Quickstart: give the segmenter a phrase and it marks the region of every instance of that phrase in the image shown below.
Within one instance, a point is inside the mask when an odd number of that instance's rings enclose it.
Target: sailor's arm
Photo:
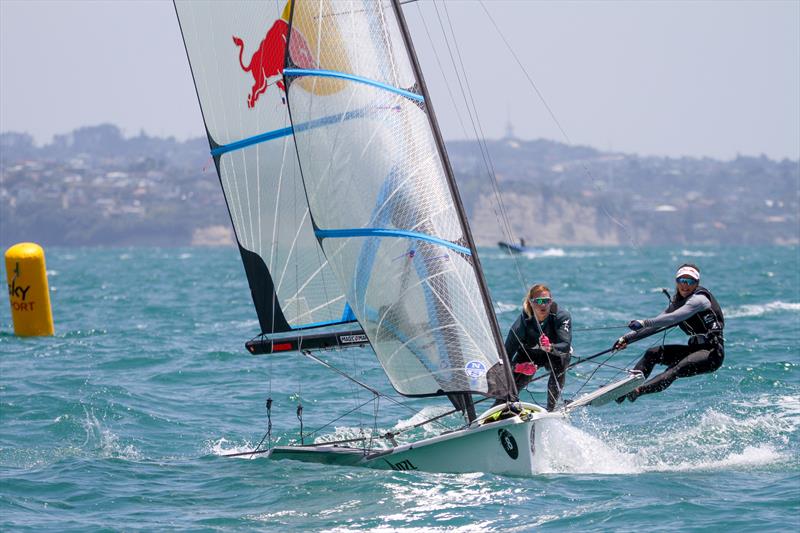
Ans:
[[[524,335],[524,328],[522,325],[522,315],[520,315],[509,330],[504,344],[506,353],[510,361],[513,361],[516,354],[520,349],[524,340],[520,335]]]
[[[697,313],[711,308],[711,303],[707,297],[701,294],[693,294],[687,300],[684,305],[672,312],[664,312],[653,318],[642,321],[644,327],[637,331],[629,332],[624,336],[627,342],[630,342],[647,336],[660,328],[673,326],[686,320]]]
[[[552,349],[564,353],[570,353],[571,349],[571,335],[572,325],[571,316],[569,312],[565,310],[559,310],[556,319],[556,334],[557,338],[552,340],[551,342]]]

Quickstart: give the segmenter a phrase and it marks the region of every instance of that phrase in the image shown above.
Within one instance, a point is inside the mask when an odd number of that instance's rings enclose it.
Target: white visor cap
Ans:
[[[676,279],[686,276],[699,281],[700,279],[700,275],[698,270],[692,267],[688,266],[684,266],[679,268],[676,274]]]

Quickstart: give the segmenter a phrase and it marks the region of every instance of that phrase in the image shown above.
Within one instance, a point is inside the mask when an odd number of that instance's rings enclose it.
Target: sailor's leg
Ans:
[[[689,348],[685,345],[660,345],[649,348],[635,366],[634,369],[642,372],[645,378],[649,377],[656,364],[670,366],[674,366],[690,353]]]
[[[649,377],[655,365],[661,363],[661,359],[664,347],[660,345],[658,346],[653,346],[646,350],[642,357],[635,366],[635,370],[641,371],[645,378]]]
[[[685,345],[662,345],[649,348],[637,364],[634,369],[643,372],[645,378],[649,377],[656,364],[667,365],[669,369],[647,384],[641,386],[626,395],[621,397],[616,400],[617,403],[622,403],[626,398],[632,402],[636,400],[639,395],[657,391],[648,387],[648,385],[663,377],[666,381],[662,389],[668,387],[677,376],[669,372],[692,351]]]
[[[563,389],[565,384],[566,370],[569,364],[570,354],[560,354],[550,353],[548,356],[551,373],[548,381],[547,410],[553,411]]]
[[[693,351],[683,358],[676,364],[671,366],[664,372],[655,377],[637,389],[637,395],[648,394],[665,390],[679,377],[689,377],[699,374],[712,372],[716,370],[721,366],[723,358],[722,350],[705,348]]]
[[[527,386],[532,380],[534,376],[515,372],[514,375],[515,382],[518,391],[521,391],[527,387]]]

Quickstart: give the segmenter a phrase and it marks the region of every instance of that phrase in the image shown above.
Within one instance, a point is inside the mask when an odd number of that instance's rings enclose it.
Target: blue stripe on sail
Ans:
[[[336,71],[320,69],[284,69],[284,76],[311,76],[340,78],[377,87],[401,95],[418,102],[424,102],[424,96],[402,89],[371,79]]]
[[[355,315],[353,311],[348,302],[346,301],[341,320],[342,322],[346,322],[355,321],[356,319]]]
[[[311,129],[361,117],[366,116],[366,110],[356,110],[340,114],[324,117],[296,125],[293,127],[287,127],[275,130],[250,137],[224,145],[221,145],[216,148],[211,150],[211,155],[216,157],[225,153],[245,148],[253,145],[288,136],[295,132],[302,132]]]
[[[395,237],[408,238],[430,242],[452,249],[465,255],[471,255],[470,249],[456,244],[446,240],[420,233],[410,231],[379,228],[350,228],[352,229],[324,230],[319,229],[315,230],[315,235],[320,239],[329,238],[366,237]]]
[[[356,321],[354,315],[352,319],[345,319],[344,317],[340,320],[336,320],[324,321],[312,323],[304,324],[296,326],[292,326],[292,330],[298,330],[316,328],[326,326],[338,325],[342,324],[351,323]]]
[[[217,156],[226,153],[271,140],[284,137],[292,134],[292,127],[286,127],[247,138],[225,145],[218,146],[217,148],[211,150],[212,156]]]

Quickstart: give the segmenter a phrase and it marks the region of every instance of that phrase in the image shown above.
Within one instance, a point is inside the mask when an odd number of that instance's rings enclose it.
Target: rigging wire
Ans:
[[[447,8],[447,4],[443,3],[445,16],[450,32],[450,38],[446,29],[436,1],[432,2],[442,34],[459,87],[461,95],[471,123],[474,136],[479,146],[484,166],[488,175],[497,207],[494,211],[503,232],[512,242],[516,242],[508,215],[503,202],[496,176],[495,169],[484,135],[474,98],[471,91],[466,69],[463,62],[454,29]],[[527,285],[520,266],[520,258],[512,255],[513,260],[520,284],[525,289]],[[456,56],[458,56],[460,68],[456,63]],[[453,46],[449,43],[452,38]],[[453,47],[456,52],[454,56]]]
[[[347,373],[314,355],[307,350],[300,352],[305,356],[334,371],[347,379],[371,392],[374,396],[385,398],[391,402],[410,411],[416,415],[420,411],[412,407],[389,396],[384,394],[370,386],[354,378]],[[448,426],[442,425],[446,429],[450,429]]]
[[[365,405],[371,402],[375,402],[378,397],[373,397],[356,406],[348,411],[342,414],[336,418],[331,420],[322,426],[312,431],[305,433],[304,437],[310,437],[314,435],[332,424],[340,420],[350,414],[358,410]],[[328,444],[328,442],[320,442],[319,444]],[[366,438],[358,439],[359,440],[367,440]]]
[[[569,145],[573,145],[572,141],[534,81],[523,65],[519,58],[502,32],[494,19],[482,0],[478,0],[486,15],[503,41],[507,48],[546,109],[551,118]],[[627,226],[611,214],[606,207],[603,201],[600,205],[605,215],[625,232],[630,242],[637,251],[641,253],[642,249],[633,235]],[[603,193],[603,189],[599,186],[586,161],[582,161],[581,164],[585,173],[591,180],[595,189]]]
[[[600,330],[619,329],[626,329],[629,327],[626,325],[617,325],[615,326],[600,326],[596,327],[576,328],[571,329],[573,332],[582,331],[596,331]]]
[[[469,84],[455,33],[446,3],[444,5],[444,11],[461,69],[460,74],[438,7],[434,0],[433,4],[456,75],[475,136],[481,149],[481,155],[492,184],[500,214],[495,210],[504,232],[515,242],[512,234],[510,221],[501,197],[494,167],[480,122],[477,111],[477,107]],[[551,107],[501,31],[482,0],[478,0],[481,6],[531,86],[543,104],[551,118],[568,144],[573,145],[572,141]],[[637,251],[641,252],[641,248],[627,226],[610,213],[603,201],[600,206],[604,214],[625,232],[630,242]],[[597,190],[601,190],[587,163],[584,160],[581,164],[585,173]],[[520,281],[524,288],[526,284],[519,265],[519,260],[514,256],[514,262]],[[625,326],[610,326],[612,327],[581,328],[580,331],[621,328]],[[607,363],[609,357],[590,374],[590,379],[599,368]],[[430,40],[430,35],[425,24],[426,32]],[[449,92],[452,96],[449,85],[445,82]],[[463,74],[465,83],[460,80]],[[467,91],[463,90],[466,83]],[[436,54],[437,62],[441,65]],[[559,383],[559,393],[561,388]]]
[[[444,12],[450,32],[450,38],[443,22],[443,18],[436,1],[432,2],[442,34],[459,87],[461,95],[471,123],[474,136],[480,148],[482,160],[492,188],[495,208],[493,210],[503,232],[511,242],[516,242],[506,208],[503,202],[496,176],[495,166],[491,157],[480,120],[466,70],[446,3],[444,5]],[[526,291],[528,284],[522,270],[519,257],[510,253],[521,288]],[[425,22],[425,18],[420,9],[420,16],[429,38],[433,44]],[[444,81],[452,100],[452,92],[445,76]],[[431,46],[437,59],[437,63],[441,66],[435,46]],[[460,113],[457,113],[463,129],[464,128]],[[450,39],[454,42],[451,48]],[[518,342],[522,343],[521,339],[517,338]],[[457,55],[459,67],[456,63]],[[455,56],[452,49],[456,50]]]

